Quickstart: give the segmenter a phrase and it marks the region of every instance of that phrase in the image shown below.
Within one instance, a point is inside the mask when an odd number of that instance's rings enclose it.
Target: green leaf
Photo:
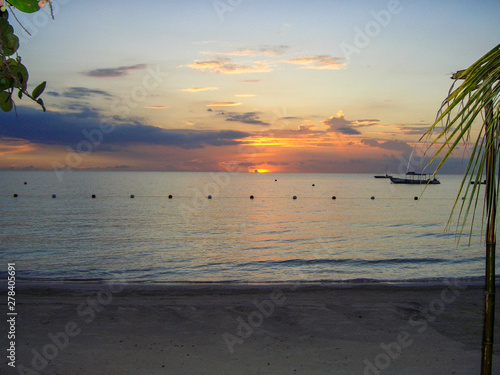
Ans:
[[[38,1],[36,0],[8,0],[9,3],[21,11],[27,13],[32,13],[37,11],[40,9],[38,5]]]
[[[29,75],[27,70],[25,66],[19,62],[13,59],[9,59],[8,62],[11,71],[14,76],[14,77],[18,79],[21,85],[19,88],[19,84],[15,84],[14,86],[20,89],[26,89],[27,84]]]
[[[0,93],[0,109],[5,112],[9,112],[12,108],[13,106],[13,102],[11,96],[12,95],[8,92],[3,91],[1,92]]]
[[[16,52],[19,47],[19,39],[14,33],[13,27],[4,19],[0,19],[0,32],[1,42],[3,50],[5,56],[11,56]]]
[[[42,108],[43,112],[47,111],[46,110],[46,108],[45,108],[43,100],[40,97],[38,100],[37,98],[37,102]]]
[[[18,95],[19,99],[22,99],[23,93],[21,90],[18,90]]]
[[[39,97],[42,94],[46,87],[46,81],[45,81],[40,84],[32,91],[32,95],[35,99]]]
[[[12,34],[7,34],[4,39],[2,37],[2,42],[4,54],[7,56],[11,56],[12,55],[18,50],[19,46],[19,39],[16,35]]]
[[[13,81],[10,79],[3,77],[1,78],[0,79],[0,91],[2,91],[13,87]]]

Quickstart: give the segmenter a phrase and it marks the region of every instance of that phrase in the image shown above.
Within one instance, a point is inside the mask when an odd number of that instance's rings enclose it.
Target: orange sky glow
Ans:
[[[373,16],[389,12],[386,1],[360,1],[355,3],[290,1],[285,8],[278,2],[261,1],[245,2],[222,15],[213,9],[212,2],[162,2],[161,9],[144,7],[133,16],[140,27],[130,32],[123,6],[112,2],[99,3],[97,13],[88,11],[84,2],[66,2],[57,16],[30,38],[22,39],[19,52],[29,70],[32,84],[48,81],[43,97],[47,112],[25,99],[16,101],[16,111],[0,114],[0,170],[117,170],[279,172],[331,172],[380,173],[386,171],[401,172],[412,157],[422,157],[430,141],[420,139],[436,118],[436,114],[451,85],[450,73],[467,67],[498,43],[500,3],[494,1],[474,2],[460,1],[460,6],[450,0],[426,3],[399,1],[386,25],[379,25],[377,34],[359,34],[378,20]],[[463,171],[464,146],[450,160],[448,174]]]

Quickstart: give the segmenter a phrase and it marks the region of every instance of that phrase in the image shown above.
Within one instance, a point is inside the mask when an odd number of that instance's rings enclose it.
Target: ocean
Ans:
[[[441,184],[425,187],[418,185],[394,185],[387,179],[377,179],[365,174],[212,173],[196,172],[65,172],[62,176],[51,172],[18,172],[0,171],[0,269],[0,278],[6,279],[7,263],[16,263],[16,278],[25,280],[64,281],[104,280],[118,277],[131,282],[158,283],[237,283],[344,282],[431,282],[449,278],[480,279],[484,273],[484,239],[481,235],[481,218],[477,217],[469,246],[468,227],[459,244],[455,225],[445,229],[462,176],[438,175]]]

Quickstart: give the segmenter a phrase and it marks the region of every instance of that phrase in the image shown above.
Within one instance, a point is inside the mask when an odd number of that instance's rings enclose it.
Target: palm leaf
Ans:
[[[471,151],[471,155],[448,221],[448,227],[461,200],[458,218],[461,228],[457,228],[462,236],[469,215],[473,215],[469,237],[469,241],[472,233],[472,228],[480,199],[480,184],[486,171],[486,150],[492,146],[497,152],[493,168],[498,173],[498,152],[500,108],[500,43],[467,69],[456,73],[451,77],[455,80],[447,97],[442,104],[435,121],[421,138],[431,140],[428,151],[438,148],[431,158],[429,164],[441,158],[434,173],[435,175],[461,143],[470,144],[470,137],[477,128],[477,134]],[[498,197],[499,187],[499,179],[495,179],[494,183],[489,184],[487,194],[491,197]],[[493,211],[493,201],[486,202],[483,211],[483,220]],[[491,110],[489,121],[485,121],[484,112],[488,105]],[[458,87],[454,88],[458,80],[463,80]],[[463,193],[464,199],[461,199]]]
[[[473,215],[469,235],[469,244],[481,195],[480,182],[486,174],[486,182],[483,205],[481,233],[486,232],[485,278],[485,296],[481,375],[492,375],[492,367],[495,303],[495,289],[496,215],[500,184],[499,142],[500,138],[500,46],[499,44],[467,69],[454,74],[452,79],[464,81],[455,89],[451,88],[448,96],[442,104],[435,122],[423,136],[430,138],[440,123],[443,127],[431,143],[431,147],[438,146],[438,150],[432,158],[431,163],[439,156],[442,158],[434,174],[438,171],[462,141],[469,142],[471,134],[476,125],[479,127],[473,149],[448,221],[449,226],[462,193],[466,194],[460,207],[457,225],[462,235],[468,216]],[[486,229],[484,226],[486,218]]]

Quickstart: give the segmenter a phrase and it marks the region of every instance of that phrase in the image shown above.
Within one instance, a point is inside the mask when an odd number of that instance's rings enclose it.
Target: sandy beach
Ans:
[[[16,288],[16,323],[1,324],[2,352],[9,353],[8,332],[15,332],[15,361],[3,358],[1,374],[99,375],[210,374],[428,374],[479,374],[482,327],[482,308],[483,292],[480,286],[463,286],[451,280],[441,285],[426,286],[402,285],[261,285],[148,285],[128,284],[118,281],[104,283],[28,284],[18,281]],[[494,361],[494,373],[500,373],[500,346],[496,346]],[[1,299],[6,302],[6,288],[4,284]],[[2,310],[5,318],[7,309],[4,301]]]

